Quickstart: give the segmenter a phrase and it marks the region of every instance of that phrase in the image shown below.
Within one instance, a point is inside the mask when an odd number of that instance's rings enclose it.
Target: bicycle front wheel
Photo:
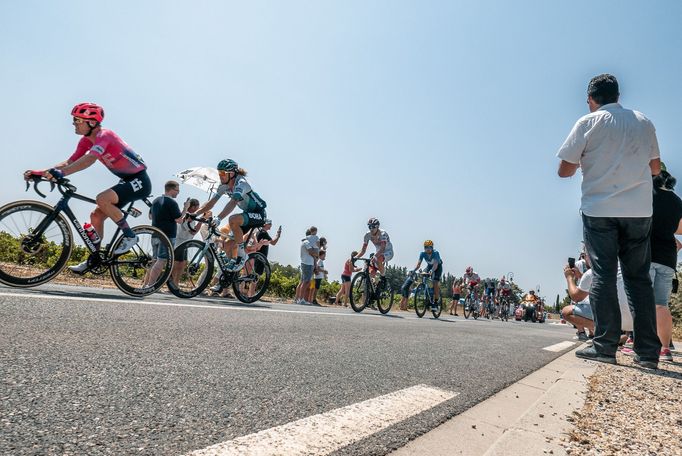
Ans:
[[[427,298],[424,285],[420,284],[415,290],[414,299],[414,306],[416,314],[419,318],[423,317],[425,313],[427,304]]]
[[[128,252],[121,255],[111,261],[110,272],[113,281],[121,291],[131,296],[140,297],[149,295],[159,290],[168,280],[171,274],[174,260],[173,247],[169,239],[160,229],[150,226],[142,225],[131,228],[138,238],[138,242]],[[120,244],[124,238],[120,235],[109,249],[109,256]],[[162,253],[168,258],[159,258]]]
[[[270,282],[271,272],[271,268],[267,259],[262,253],[256,252],[250,254],[244,268],[240,271],[237,279],[232,285],[236,297],[243,303],[251,303],[255,302],[262,297],[267,290]]]
[[[214,258],[211,251],[205,249],[205,243],[198,240],[189,240],[176,247],[174,253],[174,260],[173,271],[170,278],[167,283],[168,288],[175,296],[188,299],[199,295],[209,284],[213,276],[214,266]]]
[[[438,303],[436,307],[431,309],[433,317],[437,319],[439,318],[442,312],[443,302],[442,298],[440,298]]]
[[[377,306],[379,310],[383,315],[389,312],[393,304],[394,298],[394,294],[391,286],[388,280],[384,279],[384,284],[379,286],[381,286],[381,290],[377,298]]]
[[[32,287],[48,282],[64,269],[73,249],[73,239],[65,217],[61,214],[56,215],[53,206],[37,201],[19,201],[3,206],[0,210],[0,282],[14,287]]]
[[[475,301],[472,303],[473,309],[473,316],[476,321],[481,314],[482,307],[481,306],[481,302],[479,301]]]
[[[473,313],[473,305],[472,301],[468,296],[466,299],[465,297],[464,309],[464,313],[465,319],[469,319],[469,318]]]
[[[370,294],[369,276],[364,273],[359,273],[353,278],[351,283],[350,302],[352,309],[356,312],[362,312],[366,306],[367,306]]]

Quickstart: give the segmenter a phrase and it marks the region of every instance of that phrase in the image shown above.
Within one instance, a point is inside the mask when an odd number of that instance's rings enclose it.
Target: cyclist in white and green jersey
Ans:
[[[247,173],[244,169],[240,168],[234,160],[228,159],[221,161],[217,167],[221,182],[213,198],[206,203],[196,213],[203,213],[212,209],[217,202],[224,194],[230,198],[224,209],[213,219],[218,225],[224,217],[232,213],[235,208],[239,207],[243,212],[238,214],[233,214],[228,218],[231,235],[225,249],[230,257],[227,269],[231,271],[238,271],[243,268],[247,260],[247,255],[245,249],[244,232],[254,228],[261,227],[265,224],[267,203],[251,188],[245,177]]]

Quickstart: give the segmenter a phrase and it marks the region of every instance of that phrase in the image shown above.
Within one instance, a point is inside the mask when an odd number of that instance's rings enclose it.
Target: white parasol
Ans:
[[[220,184],[220,178],[216,169],[208,167],[194,167],[176,173],[175,176],[180,179],[181,183],[190,185],[208,193],[213,195]]]

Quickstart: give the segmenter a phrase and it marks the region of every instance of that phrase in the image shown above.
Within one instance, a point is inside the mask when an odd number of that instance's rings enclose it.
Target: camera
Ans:
[[[568,260],[568,264],[571,269],[575,268],[575,258],[569,257]]]

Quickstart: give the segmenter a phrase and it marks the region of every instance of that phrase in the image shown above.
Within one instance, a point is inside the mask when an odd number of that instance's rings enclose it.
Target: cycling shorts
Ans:
[[[485,293],[488,296],[494,296],[495,292],[495,288],[486,288]]]
[[[264,210],[259,212],[244,212],[241,214],[243,219],[243,223],[241,226],[242,231],[246,234],[246,231],[264,226],[266,217],[266,213]]]
[[[440,282],[442,277],[443,271],[442,263],[441,265],[440,263],[433,274],[433,281],[436,282]],[[431,266],[430,266],[426,269],[427,273],[431,271]]]
[[[110,188],[118,195],[118,201],[115,205],[121,209],[128,204],[138,200],[144,199],[150,195],[152,190],[152,185],[146,170],[137,174],[121,179],[118,184]]]

